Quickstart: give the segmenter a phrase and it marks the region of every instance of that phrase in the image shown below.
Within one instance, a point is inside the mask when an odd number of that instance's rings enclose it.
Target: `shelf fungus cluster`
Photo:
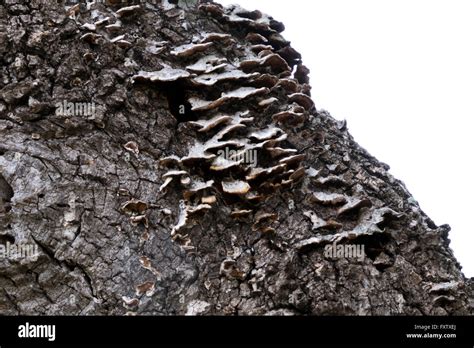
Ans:
[[[142,5],[125,6],[117,9],[112,15],[98,9],[99,5],[92,2],[87,4],[88,11],[84,11],[85,4],[80,3],[70,7],[66,7],[66,12],[70,18],[75,20],[78,24],[80,30],[84,33],[80,36],[80,40],[92,46],[99,45],[112,44],[123,49],[128,49],[133,47],[134,43],[132,39],[124,30],[122,21],[131,20],[134,16],[138,16],[142,10]],[[90,61],[94,59],[93,50],[84,54],[85,61]],[[81,15],[87,14],[90,14],[90,18],[83,18]],[[96,7],[91,11],[90,6]]]
[[[170,105],[170,109],[185,110],[184,114],[172,113],[178,122],[187,124],[195,134],[195,139],[185,144],[186,153],[179,156],[171,152],[159,162],[165,168],[160,189],[165,194],[171,187],[179,190],[181,197],[176,213],[176,222],[170,234],[186,250],[193,249],[189,232],[197,218],[222,204],[231,206],[230,216],[237,220],[253,220],[253,230],[262,233],[273,232],[271,225],[278,218],[259,206],[277,191],[290,187],[301,180],[306,173],[303,163],[305,156],[289,143],[289,136],[295,131],[294,125],[302,126],[315,111],[307,79],[308,70],[302,65],[301,57],[279,33],[284,29],[282,24],[258,11],[247,11],[237,6],[223,7],[217,3],[205,2],[197,6],[201,15],[210,15],[223,25],[236,26],[242,29],[238,35],[221,32],[200,30],[187,41],[172,33],[151,38],[140,38],[124,29],[137,18],[147,14],[142,5],[122,6],[118,4],[109,7],[98,4],[90,5],[93,11],[82,11],[82,5],[67,9],[79,25],[82,41],[91,46],[86,58],[91,61],[95,58],[95,45],[111,44],[125,50],[132,49],[136,56],[149,57],[150,64],[140,69],[134,68],[131,58],[129,67],[135,72],[129,78],[132,87],[144,84],[163,93],[176,93],[180,96],[168,97],[169,103],[178,98],[179,105]],[[164,0],[159,7],[169,21],[184,21],[186,11]],[[130,214],[132,223],[149,225],[144,214],[130,211],[136,202],[130,202],[122,209]],[[123,147],[138,156],[139,150],[135,143],[129,142]],[[81,13],[90,13],[90,19],[82,18]]]
[[[163,158],[160,163],[169,169],[163,176],[164,182],[160,190],[165,190],[174,182],[181,187],[183,199],[180,203],[178,222],[173,228],[171,234],[186,249],[192,248],[189,237],[184,231],[193,225],[193,217],[211,210],[218,202],[218,197],[235,206],[229,216],[235,219],[249,218],[258,208],[258,204],[275,191],[283,187],[288,187],[301,179],[305,169],[301,166],[304,156],[296,153],[296,149],[280,147],[281,143],[287,138],[287,134],[281,129],[271,123],[260,130],[255,127],[255,116],[248,110],[225,113],[214,110],[201,109],[200,120],[188,122],[195,128],[197,133],[203,133],[207,140],[197,141],[189,147],[187,155],[180,157],[173,155]],[[271,228],[265,222],[273,223],[274,214],[255,216],[254,230],[264,233],[271,232]],[[269,165],[261,166],[258,162],[258,157],[270,157]],[[198,171],[203,174],[199,176],[192,173]],[[254,161],[248,161],[251,156]],[[253,156],[247,154],[254,152]]]
[[[166,170],[162,176],[163,183],[160,189],[164,193],[172,187],[182,192],[175,224],[171,231],[171,236],[187,250],[193,248],[189,232],[198,216],[218,208],[219,204],[231,205],[230,217],[237,220],[253,220],[253,230],[262,234],[275,232],[270,225],[277,221],[277,216],[271,212],[262,211],[261,204],[277,191],[290,187],[301,180],[306,173],[302,163],[306,157],[288,142],[289,133],[294,131],[294,124],[303,124],[315,109],[309,93],[309,86],[301,83],[292,74],[301,63],[300,56],[279,33],[283,30],[282,24],[257,11],[248,12],[236,6],[225,9],[216,3],[204,3],[199,6],[201,12],[215,17],[224,24],[238,25],[245,28],[243,37],[233,37],[227,34],[213,32],[201,33],[193,37],[192,42],[184,42],[168,48],[169,60],[164,60],[159,71],[141,71],[132,77],[133,83],[148,82],[172,83],[181,80],[182,91],[194,118],[178,120],[188,124],[195,133],[195,139],[187,147],[187,153],[180,156],[170,153],[159,162]],[[239,53],[234,59],[222,53],[229,48]],[[220,91],[218,95],[206,93],[210,87]]]
[[[371,210],[370,209],[362,211],[358,219],[356,227],[350,230],[329,234],[318,234],[315,236],[298,242],[294,245],[296,249],[303,252],[307,250],[324,244],[337,243],[354,240],[363,236],[371,236],[375,234],[386,234],[389,232],[382,226],[392,219],[399,219],[402,215],[389,208],[384,207]],[[331,219],[331,220],[326,221],[320,218],[313,212],[310,211],[303,214],[310,218],[313,224],[313,230],[317,230],[322,228],[341,229],[343,225]]]
[[[120,210],[125,214],[129,216],[130,223],[135,226],[142,225],[145,229],[145,230],[142,236],[142,240],[147,240],[149,236],[148,231],[149,227],[149,223],[147,215],[147,210],[149,209],[149,205],[147,203],[137,199],[131,199],[123,204]]]
[[[351,188],[355,191],[349,195],[345,189],[342,193],[334,192],[335,188],[345,188],[349,187],[344,177],[332,174],[323,177],[320,171],[310,167],[307,171],[307,175],[311,182],[318,187],[315,191],[307,190],[309,204],[314,206],[314,210],[303,211],[303,215],[311,221],[312,230],[316,235],[296,242],[294,246],[298,251],[303,252],[330,243],[344,243],[362,237],[370,237],[374,235],[389,234],[387,227],[392,220],[397,220],[404,215],[367,198],[363,190],[358,184]],[[328,170],[335,169],[333,165],[329,165]],[[319,215],[322,210],[326,218]]]
[[[328,186],[345,186],[345,180],[335,175],[321,177],[318,171],[304,168],[305,155],[289,142],[296,129],[305,125],[316,110],[310,92],[308,69],[302,64],[301,57],[280,34],[285,26],[259,11],[247,11],[238,6],[224,7],[211,1],[199,4],[199,12],[212,17],[224,26],[239,27],[239,35],[211,31],[194,33],[190,41],[167,37],[143,39],[135,47],[130,40],[131,34],[122,31],[122,22],[143,13],[140,5],[121,7],[112,15],[94,11],[93,21],[85,22],[80,18],[80,8],[74,8],[74,18],[81,23],[82,40],[91,45],[101,44],[104,40],[121,48],[139,50],[154,57],[154,68],[141,69],[129,77],[133,86],[144,84],[163,92],[179,88],[181,104],[173,107],[188,109],[177,121],[186,124],[187,135],[194,131],[194,138],[183,143],[185,152],[178,155],[172,152],[161,158],[160,163],[164,169],[160,191],[165,193],[171,188],[179,192],[180,198],[170,235],[186,250],[193,249],[190,231],[201,215],[230,205],[229,215],[235,220],[252,221],[252,231],[264,234],[276,232],[272,226],[279,218],[262,207],[264,202],[277,191],[291,187],[308,175],[317,189],[310,194],[309,203],[333,210],[332,216],[324,219],[316,211],[307,211],[303,214],[311,221],[313,232],[332,230],[333,234],[329,237],[323,234],[298,243],[298,248],[304,249],[309,245],[379,232],[378,226],[383,223],[386,212],[378,210],[370,199],[360,196],[323,190]],[[149,225],[143,212],[137,212],[137,201],[130,201],[122,208],[131,215],[131,223]],[[182,9],[166,2],[162,9],[168,20],[180,21],[187,15]],[[345,231],[343,220],[359,214],[359,223],[350,231]],[[138,156],[139,150],[135,143],[129,142],[124,148]]]

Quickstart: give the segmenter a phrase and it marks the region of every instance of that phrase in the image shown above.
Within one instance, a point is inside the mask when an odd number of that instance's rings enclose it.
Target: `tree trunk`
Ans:
[[[0,260],[0,314],[82,314],[86,315],[157,314],[314,314],[363,315],[408,314],[473,314],[473,289],[449,247],[449,225],[436,226],[423,212],[403,184],[388,173],[388,166],[379,162],[353,141],[344,122],[338,122],[325,112],[317,111],[311,99],[308,72],[297,53],[281,35],[283,24],[257,11],[249,12],[238,7],[225,9],[213,2],[142,2],[135,6],[117,1],[70,6],[37,0],[0,0],[0,245],[5,255]],[[37,256],[13,257],[12,247],[32,246]]]

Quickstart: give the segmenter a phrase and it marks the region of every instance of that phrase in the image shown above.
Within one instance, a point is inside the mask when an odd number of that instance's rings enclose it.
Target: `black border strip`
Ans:
[[[54,346],[67,344],[134,345],[157,344],[161,346],[169,344],[204,345],[216,344],[263,345],[274,344],[292,346],[306,344],[314,345],[327,344],[387,344],[434,345],[463,346],[474,347],[474,317],[318,317],[166,317],[37,317],[0,317],[0,348],[6,348],[16,345],[24,346],[29,344]],[[18,338],[19,326],[27,323],[37,325],[55,325],[55,342],[49,342],[47,338]],[[406,338],[409,333],[424,334],[456,334],[456,338]],[[416,329],[415,325],[425,327]],[[442,328],[441,324],[451,326]]]

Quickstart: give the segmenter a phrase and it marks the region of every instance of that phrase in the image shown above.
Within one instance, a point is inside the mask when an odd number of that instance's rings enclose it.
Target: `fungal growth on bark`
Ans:
[[[465,278],[449,246],[449,225],[438,226],[426,216],[401,181],[390,175],[388,166],[376,160],[353,140],[345,123],[334,120],[327,112],[317,109],[317,96],[312,96],[308,70],[300,55],[282,35],[284,25],[268,15],[236,6],[224,7],[211,1],[84,1],[72,6],[53,1],[17,0],[0,3],[0,246],[22,243],[39,247],[38,258],[0,258],[0,314],[163,315],[188,314],[295,315],[307,314],[370,315],[403,314],[428,315],[473,314],[473,284]],[[325,257],[326,247],[339,244],[364,246],[364,258]],[[58,112],[57,105],[72,104],[71,114]]]

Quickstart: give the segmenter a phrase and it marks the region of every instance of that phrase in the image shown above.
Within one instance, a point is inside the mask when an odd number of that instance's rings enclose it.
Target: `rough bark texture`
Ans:
[[[122,4],[118,1],[75,6],[35,0],[0,0],[0,243],[30,243],[40,247],[38,259],[0,260],[0,314],[260,314],[331,314],[354,315],[398,314],[473,314],[473,289],[450,250],[447,225],[437,226],[423,213],[403,184],[388,173],[388,166],[374,159],[351,138],[344,122],[338,122],[325,112],[317,111],[310,98],[308,71],[298,54],[281,35],[284,25],[256,11],[250,12],[237,8],[225,9],[211,2],[179,7],[164,1]],[[366,259],[325,258],[324,246],[332,242],[364,244]],[[216,157],[217,151],[226,148],[258,152],[257,168],[238,161]],[[57,113],[58,103],[95,103],[95,111],[89,115]]]

